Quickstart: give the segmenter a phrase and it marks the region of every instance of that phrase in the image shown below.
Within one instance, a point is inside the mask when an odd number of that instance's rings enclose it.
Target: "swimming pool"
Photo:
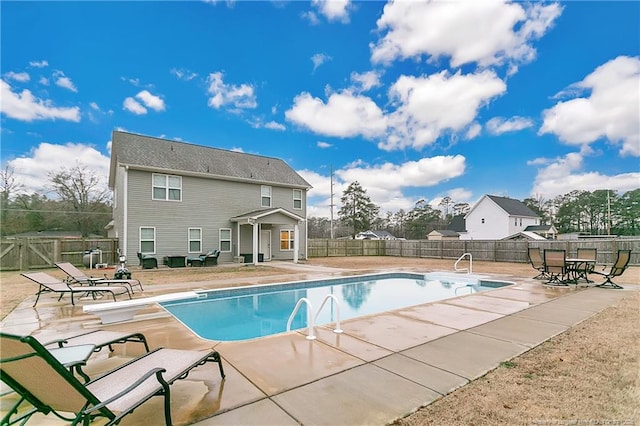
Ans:
[[[455,297],[513,284],[509,282],[487,280],[481,276],[438,273],[421,274],[411,273],[387,273],[280,284],[275,284],[199,292],[198,298],[165,302],[160,305],[200,337],[211,340],[228,341],[243,340],[286,332],[288,319],[300,298],[307,298],[313,309],[314,317],[324,300],[330,295],[314,324],[319,325],[335,322],[338,309],[341,321],[352,318]],[[307,312],[304,304],[292,320],[290,330],[307,327]],[[333,298],[338,299],[338,308],[332,302]]]

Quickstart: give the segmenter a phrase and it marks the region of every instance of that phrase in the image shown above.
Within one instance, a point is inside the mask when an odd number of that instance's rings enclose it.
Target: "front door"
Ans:
[[[259,253],[263,253],[263,260],[266,261],[270,260],[271,256],[271,230],[261,230],[260,235],[260,242]]]

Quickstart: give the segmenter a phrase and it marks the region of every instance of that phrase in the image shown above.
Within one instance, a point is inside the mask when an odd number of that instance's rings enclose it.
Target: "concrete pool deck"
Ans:
[[[221,353],[227,377],[222,383],[215,365],[206,365],[193,370],[189,377],[172,385],[172,411],[174,423],[206,425],[325,424],[332,425],[387,424],[435,400],[575,325],[638,290],[638,283],[626,285],[624,291],[589,287],[548,287],[533,279],[494,275],[496,279],[515,281],[515,285],[456,298],[343,321],[343,334],[333,334],[330,326],[316,327],[317,340],[305,340],[304,330],[241,342],[211,342],[200,339],[157,307],[146,310],[131,321],[107,326],[99,323],[96,318],[82,313],[82,309],[51,299],[43,300],[36,309],[31,308],[32,300],[28,300],[2,321],[2,330],[9,333],[43,335],[98,328],[116,330],[143,332],[152,346],[197,349],[213,347]],[[113,354],[99,353],[93,356],[85,370],[92,377],[136,355],[136,344],[117,349]],[[154,398],[123,419],[122,425],[147,424],[163,424],[162,398]],[[301,265],[290,265],[309,273],[309,279],[337,271]],[[50,415],[31,420],[35,424],[66,424]],[[8,408],[12,395],[6,395],[0,400],[3,411]],[[185,286],[167,286],[161,291],[181,291]]]

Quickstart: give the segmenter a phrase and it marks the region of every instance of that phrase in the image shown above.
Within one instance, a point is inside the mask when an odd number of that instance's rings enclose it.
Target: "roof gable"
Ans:
[[[517,216],[540,217],[535,212],[519,200],[491,195],[487,195],[487,197],[497,204],[501,208],[511,216]]]
[[[113,188],[115,177],[115,168],[119,165],[126,165],[130,167],[168,173],[200,175],[206,177],[245,181],[251,181],[257,183],[283,185],[308,189],[312,186],[281,159],[225,150],[182,142],[156,138],[118,131],[114,131],[112,137],[112,150],[109,183]]]

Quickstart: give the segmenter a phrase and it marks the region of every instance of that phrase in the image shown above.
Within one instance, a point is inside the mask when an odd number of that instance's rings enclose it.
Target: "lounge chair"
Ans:
[[[0,344],[2,348],[0,363],[0,372],[3,381],[19,394],[22,399],[9,411],[18,413],[18,406],[25,401],[46,415],[50,413],[73,424],[81,423],[88,425],[94,418],[103,418],[107,420],[106,425],[116,424],[125,416],[154,396],[164,395],[164,411],[166,424],[171,426],[170,385],[180,379],[186,378],[192,369],[207,362],[218,362],[221,378],[225,377],[219,353],[213,350],[197,351],[159,348],[132,360],[86,383],[81,382],[32,336],[21,337],[0,332]]]
[[[139,287],[142,292],[143,288],[139,280],[135,279],[111,279],[104,277],[93,277],[85,275],[83,272],[74,265],[68,262],[59,262],[54,264],[60,269],[67,274],[67,280],[70,284],[87,285],[93,286],[96,285],[107,285],[114,284],[127,286],[133,294],[133,287]]]
[[[610,267],[608,271],[594,271],[592,272],[604,276],[606,280],[601,284],[595,286],[597,287],[609,287],[617,289],[622,289],[623,287],[613,282],[611,279],[622,275],[627,268],[629,264],[631,256],[631,250],[618,250],[617,258],[613,265]]]
[[[566,264],[566,250],[549,249],[545,249],[543,257],[544,261],[545,271],[549,276],[547,284],[560,285],[567,285],[566,277],[568,272]]]
[[[63,347],[73,345],[80,345],[91,344],[95,346],[95,352],[99,352],[104,346],[108,347],[110,352],[114,351],[112,345],[117,344],[124,344],[128,342],[140,343],[144,344],[145,352],[149,352],[149,347],[145,336],[141,333],[131,333],[114,331],[100,330],[94,330],[92,331],[60,337],[54,339],[41,337],[40,335],[33,336],[40,341],[42,345],[48,348],[55,347]]]
[[[551,277],[546,273],[544,264],[542,256],[539,247],[528,247],[528,257],[531,264],[533,268],[540,273],[536,276],[532,279],[547,279]]]
[[[40,288],[36,294],[36,300],[33,306],[37,305],[39,298],[41,294],[51,292],[60,294],[58,301],[68,292],[71,296],[71,302],[74,306],[74,294],[86,295],[89,294],[95,298],[97,294],[110,293],[116,302],[116,295],[127,294],[130,300],[132,295],[126,286],[91,286],[77,287],[71,286],[66,282],[60,280],[44,272],[27,272],[20,274],[38,284]]]
[[[137,252],[137,255],[140,262],[140,266],[144,269],[150,269],[157,268],[158,266],[157,258],[151,256],[145,255],[140,252]]]

